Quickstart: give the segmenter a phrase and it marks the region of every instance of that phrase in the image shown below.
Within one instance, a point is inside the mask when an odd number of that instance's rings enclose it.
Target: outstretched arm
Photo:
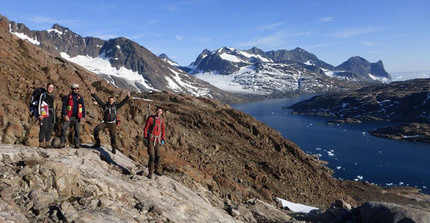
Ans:
[[[125,98],[117,105],[117,109],[121,108],[128,100],[130,96],[130,92],[127,92],[127,94],[126,98]]]
[[[95,100],[96,100],[100,107],[101,106],[103,109],[105,107],[105,103],[94,93],[90,94],[92,95]]]

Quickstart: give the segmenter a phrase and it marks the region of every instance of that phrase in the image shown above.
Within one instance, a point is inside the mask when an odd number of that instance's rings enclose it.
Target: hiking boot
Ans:
[[[116,154],[116,148],[112,148],[112,153],[115,154]]]
[[[75,149],[79,149],[80,148],[80,144],[75,144],[74,147]]]
[[[53,148],[51,144],[52,143],[46,142],[45,145],[45,147],[43,148],[48,149]]]
[[[152,179],[152,172],[149,172],[149,174],[147,176],[148,179]]]
[[[100,148],[101,146],[100,140],[96,140],[96,141],[92,147],[95,148]]]
[[[162,174],[163,176],[162,171],[157,170],[156,169],[154,173],[159,176],[162,176]]]
[[[59,148],[64,148],[65,146],[65,142],[64,144],[63,142],[59,144],[58,147]]]
[[[46,148],[46,143],[44,142],[39,142],[39,147],[42,148]]]

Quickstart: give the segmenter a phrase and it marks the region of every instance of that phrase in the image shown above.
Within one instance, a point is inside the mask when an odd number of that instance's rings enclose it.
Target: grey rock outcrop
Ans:
[[[145,222],[154,221],[193,222],[237,222],[222,209],[212,206],[205,194],[209,192],[200,186],[193,191],[170,178],[163,176],[150,180],[143,176],[122,174],[125,172],[141,168],[129,158],[120,153],[112,154],[101,149],[82,148],[78,150],[67,148],[59,150],[47,150],[21,146],[1,145],[0,170],[1,175],[0,184],[1,191],[0,208],[0,222],[28,222],[41,221],[60,222]],[[142,208],[136,208],[137,204],[141,204]],[[102,155],[105,161],[101,160]]]

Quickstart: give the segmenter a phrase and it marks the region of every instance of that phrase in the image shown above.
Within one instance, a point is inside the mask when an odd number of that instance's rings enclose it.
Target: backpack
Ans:
[[[29,106],[30,113],[30,117],[36,117],[40,114],[38,114],[38,109],[40,96],[46,92],[46,89],[42,88],[36,88],[33,92],[31,98]]]
[[[151,115],[150,117],[154,118],[153,119],[153,121],[151,125],[148,130],[148,135],[151,134],[151,133],[153,130],[156,124],[155,117],[156,119],[156,115]],[[163,122],[162,120],[161,123]]]

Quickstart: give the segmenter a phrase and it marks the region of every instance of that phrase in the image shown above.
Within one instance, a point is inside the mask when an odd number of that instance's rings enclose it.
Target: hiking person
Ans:
[[[47,83],[47,89],[45,92],[41,93],[38,99],[37,113],[36,116],[39,120],[40,129],[39,136],[39,147],[44,148],[50,148],[50,142],[54,124],[55,120],[54,96],[53,93],[54,87],[53,83]]]
[[[62,126],[59,148],[65,148],[66,136],[67,130],[71,124],[74,126],[74,132],[75,130],[74,139],[74,148],[80,148],[80,141],[79,136],[80,128],[79,124],[85,121],[85,108],[84,101],[83,97],[79,93],[79,84],[71,84],[71,93],[63,98],[62,115],[64,122]]]
[[[158,107],[155,115],[149,117],[146,122],[144,130],[144,141],[148,148],[148,153],[149,157],[148,166],[149,172],[147,176],[151,180],[153,172],[157,175],[162,175],[160,161],[159,150],[159,146],[165,144],[165,122],[163,118],[162,119],[163,110]]]
[[[103,121],[95,127],[94,131],[94,135],[95,143],[92,147],[100,147],[100,143],[99,132],[107,128],[108,128],[111,140],[112,152],[114,154],[116,154],[117,147],[116,140],[116,127],[119,121],[117,112],[128,100],[130,96],[130,92],[127,92],[127,96],[119,103],[115,103],[115,98],[111,96],[105,104],[92,90],[91,94],[98,104],[103,110]]]

